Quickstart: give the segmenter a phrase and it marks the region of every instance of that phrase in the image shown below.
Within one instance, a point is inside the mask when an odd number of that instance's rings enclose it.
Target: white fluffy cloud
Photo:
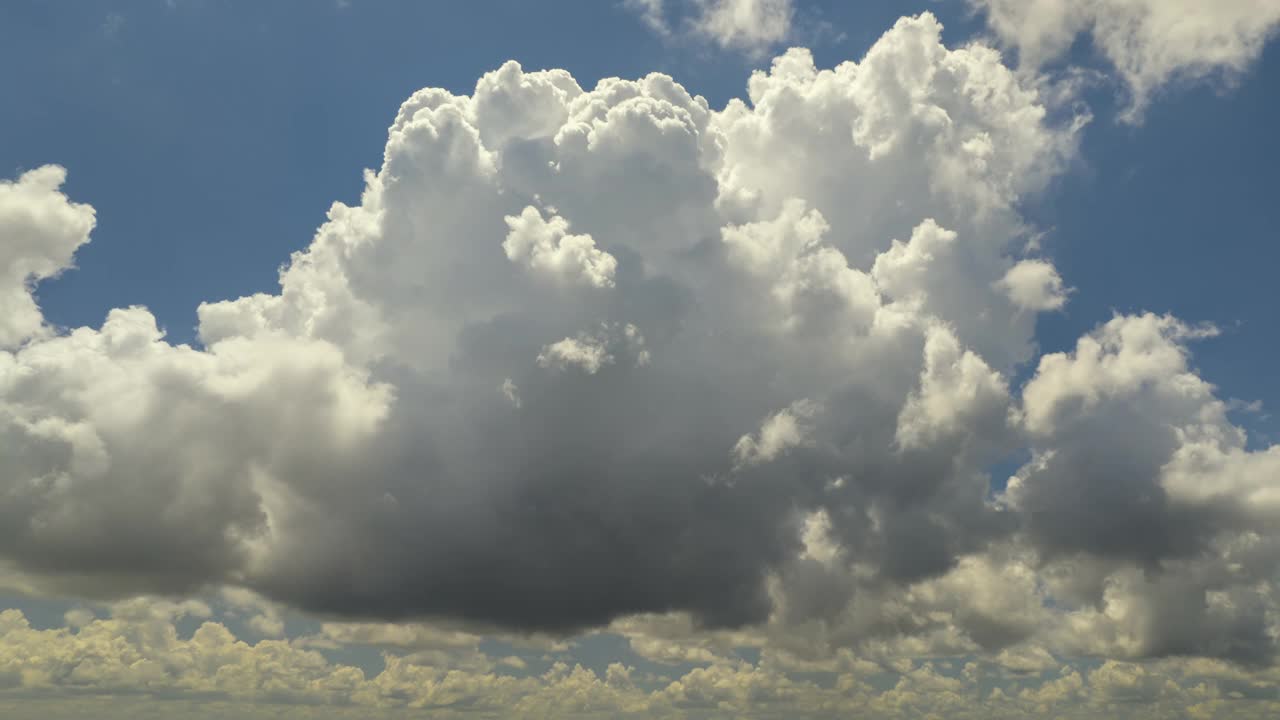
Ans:
[[[713,40],[722,47],[733,47],[759,52],[788,39],[791,30],[794,13],[793,0],[702,0],[700,15],[695,22],[696,30]]]
[[[16,181],[0,181],[0,274],[0,348],[11,348],[35,336],[45,334],[42,316],[30,292],[34,283],[52,277],[70,265],[74,251],[88,240],[95,223],[94,210],[89,206],[72,202],[59,190],[66,177],[65,169],[57,166],[45,166],[22,174]]]
[[[1066,303],[1069,290],[1052,264],[1040,259],[1022,260],[1011,268],[997,284],[1015,305],[1025,310],[1040,312],[1061,309]]]
[[[505,218],[511,230],[502,246],[511,261],[527,265],[532,271],[546,274],[560,281],[571,283],[576,282],[599,288],[611,288],[614,284],[613,278],[617,263],[614,257],[598,249],[590,235],[573,235],[568,233],[568,223],[557,215],[545,220],[537,208],[527,207],[520,215]]]
[[[1280,26],[1280,3],[1270,0],[1036,0],[970,0],[987,11],[989,25],[1003,41],[1019,50],[1022,63],[1035,69],[1065,55],[1081,33],[1089,33],[1098,52],[1109,61],[1129,89],[1130,103],[1124,117],[1135,122],[1161,86],[1177,80],[1200,80],[1212,76],[1231,77],[1245,70],[1260,54],[1265,43]]]
[[[25,588],[102,597],[233,585],[256,633],[278,635],[281,606],[362,619],[447,619],[470,627],[561,634],[633,617],[675,617],[696,631],[627,627],[630,647],[653,656],[714,663],[655,689],[636,691],[627,671],[548,670],[544,682],[578,693],[575,707],[737,711],[750,704],[828,711],[853,696],[887,717],[953,713],[968,703],[956,674],[904,658],[987,653],[1004,672],[1046,672],[1062,654],[1215,656],[1263,666],[1275,659],[1276,452],[1250,449],[1211,387],[1190,368],[1185,343],[1211,331],[1153,315],[1115,317],[1066,353],[1045,356],[1020,392],[1009,380],[1033,355],[1036,314],[1061,308],[1069,291],[1048,259],[1017,259],[1027,229],[1016,208],[1062,170],[1074,154],[1080,122],[1051,123],[1034,79],[1012,71],[985,45],[946,48],[938,21],[927,14],[898,21],[860,60],[820,70],[807,50],[791,50],[751,77],[748,96],[716,111],[667,76],[604,80],[588,91],[563,71],[527,72],[514,62],[482,77],[469,97],[426,88],[405,101],[390,128],[382,167],[368,173],[359,205],[334,204],[312,242],[280,272],[280,290],[199,307],[201,348],[168,344],[145,308],[112,309],[102,327],[51,332],[33,302],[31,284],[66,267],[92,227],[92,211],[60,195],[61,169],[42,168],[0,188],[5,317],[15,317],[0,362],[0,559]],[[475,697],[486,683],[515,693],[518,714],[554,714],[561,705],[503,675],[446,675],[398,661],[369,681],[277,640],[256,645],[317,672],[281,686],[286,695],[342,684],[349,696],[442,705]],[[767,649],[772,663],[851,668],[855,651],[900,675],[891,691],[874,694],[860,677],[841,678],[841,694],[760,666],[720,663],[739,644]],[[1065,671],[1018,697],[1048,707],[1085,681]],[[1020,449],[1032,457],[997,494],[988,469]],[[215,626],[199,632],[199,643],[247,653]]]
[[[722,49],[736,50],[752,55],[759,55],[788,40],[792,34],[795,15],[794,0],[624,0],[624,6],[636,13],[642,22],[659,35],[668,38],[685,31],[697,38],[710,41]]]

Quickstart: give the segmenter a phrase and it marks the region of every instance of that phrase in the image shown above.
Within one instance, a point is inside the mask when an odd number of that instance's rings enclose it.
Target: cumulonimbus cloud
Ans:
[[[1249,450],[1210,386],[1189,370],[1185,345],[1207,331],[1154,315],[1116,317],[1067,353],[1043,357],[1025,389],[1011,386],[1012,372],[1033,359],[1035,315],[1066,303],[1065,285],[1047,258],[1027,258],[1018,201],[1041,190],[1073,157],[1079,122],[1051,123],[1035,85],[981,43],[948,50],[929,14],[901,20],[858,62],[819,70],[807,50],[791,50],[751,77],[748,96],[716,111],[665,75],[606,80],[586,91],[565,71],[527,72],[513,62],[481,78],[470,97],[426,88],[405,101],[390,128],[382,168],[369,172],[359,205],[335,204],[310,244],[280,274],[280,291],[200,306],[200,348],[168,344],[145,308],[113,309],[102,326],[57,334],[45,326],[31,297],[31,284],[66,267],[93,227],[93,211],[61,194],[62,169],[45,167],[0,186],[0,292],[6,323],[0,332],[0,558],[33,586],[99,597],[236,585],[305,610],[382,619],[443,617],[518,630],[571,631],[639,613],[689,612],[703,627],[804,624],[834,643],[877,642],[904,633],[934,638],[959,651],[1000,651],[1030,639],[1081,652],[1126,656],[1204,654],[1262,663],[1274,656],[1275,452]],[[1033,457],[1002,492],[993,492],[988,468],[1021,449]]]

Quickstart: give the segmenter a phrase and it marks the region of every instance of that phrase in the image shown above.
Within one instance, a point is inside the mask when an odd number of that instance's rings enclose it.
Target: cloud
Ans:
[[[1213,77],[1231,79],[1247,69],[1280,25],[1280,6],[1271,0],[1221,0],[1209,3],[1192,0],[1042,0],[970,0],[973,5],[985,10],[989,26],[1003,42],[1018,50],[1022,65],[1035,69],[1066,56],[1079,35],[1088,33],[1098,53],[1107,59],[1127,88],[1130,103],[1121,118],[1130,122],[1140,121],[1146,107],[1162,87],[1174,81],[1201,81]]]
[[[806,422],[821,410],[815,403],[802,398],[787,408],[766,418],[756,435],[743,435],[733,447],[733,454],[738,466],[766,463],[773,460],[790,449],[808,444],[806,435],[809,430]]]
[[[1189,326],[1168,316],[1118,316],[1078,343],[1074,352],[1046,355],[1024,390],[1024,423],[1032,439],[1033,459],[1010,480],[1005,499],[1025,517],[1025,531],[1054,579],[1054,598],[1075,610],[1074,633],[1085,642],[1101,645],[1100,654],[1134,657],[1173,654],[1202,654],[1261,664],[1275,662],[1276,645],[1269,614],[1271,571],[1276,543],[1274,505],[1265,500],[1270,491],[1244,477],[1272,462],[1273,449],[1247,451],[1245,432],[1228,421],[1226,404],[1189,367],[1185,342],[1215,334],[1212,328]]]
[[[1061,309],[1066,303],[1069,290],[1051,263],[1038,259],[1022,260],[1010,269],[997,283],[997,287],[1003,291],[1015,305],[1026,310],[1041,312]]]
[[[33,283],[53,277],[68,267],[77,248],[86,243],[95,224],[95,212],[90,206],[71,202],[60,189],[66,178],[66,170],[58,166],[46,166],[23,173],[16,181],[0,181],[0,236],[5,239],[0,245],[0,304],[4,311],[0,316],[0,348],[12,348],[33,337],[48,334],[41,314],[30,291]]]
[[[388,718],[423,712],[442,718],[481,716],[559,717],[700,718],[713,711],[746,718],[797,717],[834,718],[856,714],[876,720],[917,720],[930,717],[1092,717],[1132,708],[1127,717],[1156,720],[1194,708],[1195,718],[1265,718],[1279,707],[1268,687],[1274,675],[1202,661],[1131,662],[1108,660],[1087,668],[1055,663],[1052,657],[1030,653],[1012,662],[1020,671],[978,659],[903,661],[890,669],[847,654],[828,667],[783,668],[778,654],[765,651],[756,663],[709,654],[668,660],[688,664],[663,677],[617,661],[598,669],[558,659],[492,655],[478,650],[479,637],[456,633],[405,632],[406,625],[325,630],[337,643],[373,644],[384,649],[378,669],[366,669],[335,660],[305,638],[245,640],[201,603],[137,598],[105,608],[102,617],[80,618],[63,626],[36,628],[20,610],[0,611],[0,708],[13,718],[135,717]]]
[[[510,260],[526,265],[532,271],[542,273],[564,282],[579,282],[596,288],[610,288],[614,286],[613,278],[617,263],[614,257],[596,248],[594,240],[588,235],[568,235],[568,223],[562,218],[553,215],[548,221],[536,208],[528,207],[518,216],[507,217],[506,221],[511,230],[502,246]]]
[[[795,15],[794,0],[624,0],[623,6],[636,14],[642,22],[661,37],[669,39],[678,35],[712,42],[721,49],[738,51],[753,56],[761,56],[769,50],[789,40],[793,33]]]
[[[23,588],[107,599],[143,593],[190,595],[228,585],[258,635],[279,635],[285,606],[327,616],[311,644],[359,642],[414,651],[369,681],[279,639],[246,647],[315,672],[274,686],[282,695],[462,706],[510,696],[517,715],[564,714],[560,687],[581,707],[676,712],[768,706],[841,708],[851,696],[889,718],[904,708],[947,715],[968,705],[955,673],[904,658],[988,654],[1003,672],[1030,673],[1071,652],[1125,659],[1203,654],[1263,667],[1274,658],[1275,452],[1250,449],[1211,386],[1190,368],[1186,343],[1213,333],[1166,316],[1119,316],[1082,338],[1072,352],[1043,356],[1024,388],[1009,381],[1033,357],[1036,315],[1062,307],[1067,287],[1048,259],[1017,259],[1029,229],[1016,209],[1071,163],[1082,123],[1050,118],[1036,78],[1012,71],[984,44],[947,48],[935,17],[902,18],[858,61],[820,70],[809,51],[793,48],[750,77],[748,96],[717,111],[663,74],[580,87],[566,71],[527,72],[513,61],[479,79],[471,96],[424,88],[402,103],[358,205],[334,204],[310,245],[281,270],[279,291],[201,305],[198,347],[170,344],[145,308],[111,309],[101,327],[54,332],[40,316],[31,285],[66,268],[92,228],[93,212],[61,195],[62,170],[44,167],[0,187],[6,342],[0,365],[0,559]],[[647,657],[712,664],[641,693],[625,667],[602,675],[567,666],[547,669],[537,688],[495,671],[471,647],[463,675],[440,674],[441,638],[401,623],[430,620],[461,632],[560,635],[621,622],[630,647]],[[895,669],[897,685],[876,695],[859,676],[841,678],[844,695],[769,667],[721,662],[743,645],[769,651],[770,663],[849,670],[869,663]],[[1050,705],[1080,686],[1080,674],[1062,673],[1025,701]],[[1032,458],[996,493],[989,469],[1021,450]],[[239,656],[249,650],[214,626],[197,643]]]
[[[537,358],[538,366],[561,370],[576,366],[588,374],[596,374],[604,365],[612,365],[616,359],[609,353],[605,344],[606,338],[598,336],[582,335],[575,338],[566,338],[546,346]]]
[[[664,7],[665,0],[624,0],[623,6],[632,11],[637,13],[641,20],[652,30],[663,36],[669,35],[671,30],[668,24]]]
[[[281,291],[200,307],[201,349],[168,345],[145,309],[114,310],[103,327],[52,337],[4,356],[5,456],[14,480],[0,551],[36,582],[81,593],[175,592],[229,581],[305,609],[369,617],[447,616],[523,629],[573,630],[633,612],[687,610],[711,626],[765,619],[771,605],[765,580],[798,552],[797,513],[851,503],[875,515],[830,512],[833,542],[859,541],[889,583],[937,573],[986,537],[975,452],[956,471],[933,472],[955,462],[942,446],[895,452],[892,429],[924,371],[926,339],[938,322],[955,323],[955,341],[1006,368],[1028,349],[1032,324],[990,287],[1010,266],[997,239],[1019,232],[1013,204],[1048,178],[1073,145],[1074,128],[1045,126],[1035,98],[986,48],[945,49],[934,18],[900,21],[860,63],[820,72],[806,53],[794,50],[751,79],[752,106],[736,101],[720,114],[664,76],[606,81],[586,92],[564,72],[526,73],[512,62],[480,80],[471,98],[425,89],[405,102],[390,130],[384,166],[369,176],[360,206],[334,205],[315,239],[281,274]],[[913,237],[942,237],[973,274],[921,286],[938,251],[921,239],[907,281],[880,272],[892,235],[919,225]],[[789,453],[779,432],[764,432],[750,453],[740,444],[761,419],[804,399],[830,409]],[[899,203],[847,202],[866,178],[888,178]],[[922,508],[969,493],[963,522],[935,523]],[[928,381],[928,407],[945,408],[964,383]],[[918,534],[929,552],[906,551],[892,537]],[[836,473],[853,478],[837,498],[822,491]],[[975,165],[970,139],[998,137]],[[957,303],[979,299],[991,307],[982,320]],[[915,477],[904,515],[898,477]],[[969,445],[952,427],[941,446]],[[737,474],[735,482],[706,484],[700,478]]]
[[[694,22],[694,27],[697,32],[707,37],[723,48],[736,48],[751,52],[762,52],[775,45],[786,41],[791,33],[794,9],[792,0],[704,0],[700,4],[700,14]]]

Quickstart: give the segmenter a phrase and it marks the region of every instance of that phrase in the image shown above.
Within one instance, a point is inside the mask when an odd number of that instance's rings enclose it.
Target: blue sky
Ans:
[[[31,331],[9,348],[0,322],[0,492],[0,531],[0,601],[31,626],[0,615],[0,716],[75,717],[75,665],[5,680],[41,642],[67,650],[92,632],[126,639],[174,681],[136,688],[124,670],[103,683],[120,718],[137,713],[129,694],[192,703],[191,717],[220,717],[201,698],[244,699],[182,674],[204,624],[243,639],[246,668],[286,657],[311,671],[287,691],[255,689],[242,697],[308,707],[368,700],[393,717],[419,687],[444,688],[447,669],[530,704],[537,691],[497,685],[510,676],[577,693],[566,663],[589,669],[601,706],[656,716],[711,717],[747,697],[815,697],[796,718],[851,702],[895,719],[956,710],[893,697],[894,688],[936,698],[961,677],[989,711],[992,687],[1020,697],[1022,714],[1062,701],[1062,717],[1169,717],[1199,702],[1205,717],[1266,717],[1277,701],[1274,464],[1280,458],[1279,287],[1280,247],[1280,7],[1255,2],[1264,43],[1230,73],[1201,58],[1151,82],[1151,104],[1127,117],[1134,84],[1087,30],[1042,65],[1024,62],[1057,0],[1010,35],[975,7],[1018,8],[1008,0],[663,0],[666,34],[644,23],[638,0],[486,0],[482,2],[131,0],[84,3],[11,0],[0,5],[0,181],[51,163],[66,167],[65,198],[94,207],[97,225],[66,271],[33,289],[50,335]],[[994,44],[1005,52],[996,80],[1070,98],[1030,135],[973,99],[989,86],[925,98],[1015,149],[1007,167],[999,153],[971,183],[1015,187],[992,220],[925,150],[896,148],[880,166],[823,146],[830,102],[777,93],[767,131],[698,127],[741,151],[715,197],[672,160],[671,191],[635,180],[649,166],[626,154],[562,183],[504,167],[501,199],[475,198],[453,165],[404,181],[388,167],[367,188],[395,219],[373,233],[387,256],[346,256],[336,277],[370,298],[372,316],[312,279],[348,329],[376,315],[392,340],[294,326],[278,277],[293,252],[319,265],[329,249],[312,241],[335,200],[360,208],[365,169],[380,171],[397,107],[421,87],[471,95],[480,77],[514,58],[526,72],[563,67],[588,92],[603,78],[665,73],[720,112],[788,45],[809,47],[819,69],[861,59],[875,45],[899,67],[914,67],[918,26],[894,21],[928,11],[942,21],[945,70],[980,75],[955,49]],[[802,276],[812,218],[783,209],[790,190],[824,215],[835,256],[869,251],[851,207],[864,213],[878,261],[841,280],[849,297],[870,286],[877,312],[911,328],[833,370],[843,346]],[[697,25],[704,9],[735,4],[792,10],[785,38],[728,47]],[[1026,255],[1047,260],[1069,289],[1034,307],[997,294],[1000,273]],[[687,209],[699,233],[710,216],[728,248],[681,266],[629,236],[665,238]],[[145,305],[172,344],[194,344],[193,356],[150,338],[146,359],[116,352],[108,311]],[[480,272],[435,245],[465,245],[474,230],[536,279]],[[1217,705],[1195,688],[1204,681],[1272,704]],[[934,216],[977,250],[955,257],[923,219]],[[198,305],[220,305],[209,349],[197,342]],[[1094,25],[1121,6],[1161,15],[1159,1],[1104,0]],[[1084,336],[1113,344],[1100,364],[1071,353]],[[796,265],[769,287],[751,257]],[[360,667],[365,695],[342,696],[343,665]],[[571,295],[588,274],[622,299]],[[776,329],[756,298],[792,301]],[[286,307],[276,316],[237,299],[257,292]],[[524,196],[537,221],[521,230],[513,197]],[[1092,120],[1073,136],[1057,117],[1087,112]],[[359,222],[325,226],[357,248]],[[879,91],[887,99],[910,82],[885,72]],[[83,346],[59,346],[59,334],[84,325]],[[474,119],[477,136],[503,130],[497,117]],[[268,515],[280,542],[253,540]],[[970,235],[985,232],[1010,246],[993,251]],[[1026,340],[1039,350],[1003,374]],[[759,277],[699,264],[741,262]],[[875,119],[878,95],[849,106]],[[1152,492],[1184,504],[1151,511]],[[1061,364],[1036,370],[1041,355],[1062,352]],[[1024,234],[1040,235],[1038,250],[1019,252]],[[501,147],[516,169],[527,147]],[[757,206],[724,191],[740,181]],[[883,197],[880,179],[913,193]],[[430,163],[429,144],[401,163]],[[442,216],[444,240],[423,229]],[[1082,676],[1094,696],[1068,690]],[[1026,179],[1043,163],[1048,183]],[[661,143],[640,154],[667,159]],[[1202,322],[1221,334],[1194,338]]]

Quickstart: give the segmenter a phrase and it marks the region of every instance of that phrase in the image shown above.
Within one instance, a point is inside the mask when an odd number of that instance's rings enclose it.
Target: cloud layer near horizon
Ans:
[[[1083,119],[1050,122],[1034,78],[1010,71],[996,51],[979,44],[948,50],[929,14],[901,20],[858,62],[819,70],[807,50],[791,50],[751,77],[748,98],[716,111],[663,74],[584,89],[565,71],[526,72],[513,62],[481,78],[471,97],[426,88],[403,103],[358,206],[335,204],[311,244],[281,272],[281,291],[200,306],[200,348],[168,344],[145,308],[112,309],[102,327],[56,332],[42,321],[32,285],[65,269],[94,226],[94,211],[62,195],[63,169],[48,165],[0,187],[0,552],[14,587],[100,598],[244,587],[287,607],[357,618],[446,620],[507,631],[564,633],[609,625],[689,658],[711,650],[718,632],[745,627],[762,643],[815,662],[852,647],[875,656],[987,653],[1039,668],[1059,654],[1131,659],[1189,655],[1273,665],[1279,628],[1275,570],[1280,553],[1280,450],[1250,450],[1211,387],[1190,368],[1187,344],[1214,331],[1155,314],[1113,317],[1066,352],[1035,358],[1035,318],[1068,302],[1069,284],[1035,248],[1016,209],[1072,160]],[[1031,458],[1005,486],[988,469],[1019,452]],[[1028,362],[1037,370],[1021,389],[1010,380]],[[670,630],[671,615],[691,617],[690,628]]]
[[[1181,659],[1142,663],[1109,660],[1084,667],[1046,663],[1037,655],[871,662],[844,652],[826,662],[802,662],[780,650],[763,647],[756,662],[708,651],[694,659],[676,658],[658,641],[639,642],[631,627],[632,648],[593,668],[574,661],[567,648],[509,648],[498,654],[481,650],[478,636],[420,626],[325,623],[317,632],[286,639],[248,639],[235,632],[206,603],[134,599],[112,605],[102,617],[81,609],[68,612],[61,626],[39,629],[17,610],[0,611],[0,709],[14,720],[73,720],[77,718],[297,718],[558,718],[575,717],[712,719],[717,718],[831,718],[855,716],[882,720],[1022,718],[1161,720],[1168,717],[1251,719],[1273,718],[1280,705],[1274,694],[1276,671],[1245,671],[1224,662]],[[362,644],[385,649],[380,667],[364,668],[326,658],[327,648]]]

